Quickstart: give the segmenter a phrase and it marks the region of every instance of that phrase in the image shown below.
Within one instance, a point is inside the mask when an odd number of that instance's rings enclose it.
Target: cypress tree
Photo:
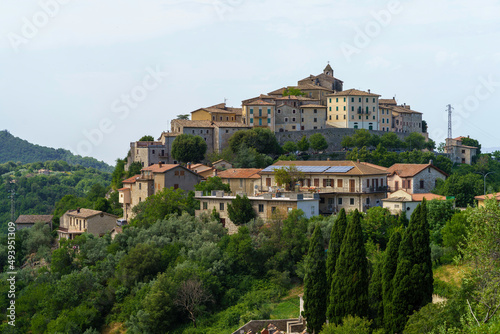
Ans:
[[[363,317],[368,316],[368,290],[369,282],[367,270],[367,260],[360,220],[361,220],[361,214],[356,210],[352,219],[349,220],[343,241],[339,257],[336,264],[335,272],[333,276],[327,315],[330,321],[336,324],[340,324],[343,318],[348,315]]]
[[[370,316],[370,318],[374,320],[373,324],[375,328],[379,328],[383,326],[383,297],[382,293],[383,291],[382,270],[384,262],[379,255],[375,262],[372,266],[372,273],[370,278],[369,289]]]
[[[426,204],[425,199],[416,209],[412,215],[410,222],[402,238],[398,253],[398,263],[396,272],[393,283],[393,305],[392,315],[393,322],[392,327],[395,332],[402,332],[407,321],[408,316],[412,314],[428,303],[432,301],[432,286],[433,282],[427,216]]]
[[[304,281],[304,314],[306,318],[308,330],[312,333],[319,333],[326,320],[326,296],[325,291],[327,290],[326,269],[325,260],[324,243],[320,226],[317,224],[310,241],[308,254],[306,260],[306,273]]]
[[[383,306],[383,311],[384,327],[387,333],[394,333],[392,316],[393,317],[392,307],[393,299],[393,279],[396,272],[398,260],[398,251],[401,240],[401,233],[397,229],[391,236],[384,255],[384,260],[382,272],[382,284]]]
[[[328,287],[328,293],[330,289],[332,282],[332,278],[334,273],[337,260],[340,253],[342,243],[347,225],[347,220],[346,213],[344,208],[342,208],[338,216],[332,229],[329,244],[327,255],[326,270],[327,279]]]

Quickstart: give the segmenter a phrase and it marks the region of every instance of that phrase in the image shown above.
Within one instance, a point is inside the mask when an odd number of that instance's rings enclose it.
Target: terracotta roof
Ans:
[[[161,139],[161,137],[172,137],[180,135],[180,133],[172,132],[162,132],[162,133],[159,139]]]
[[[135,183],[140,176],[141,175],[135,175],[135,176],[128,178],[122,181],[122,183],[132,184]]]
[[[52,221],[53,215],[20,215],[15,222],[16,224],[21,223],[35,223],[40,222],[45,223],[49,223]]]
[[[423,114],[420,112],[418,112],[402,106],[390,106],[389,109],[391,109],[393,111],[400,113],[412,113]]]
[[[387,172],[391,175],[396,174],[401,177],[412,177],[424,170],[428,167],[431,167],[446,176],[448,176],[449,175],[445,173],[435,166],[430,164],[399,164],[399,163],[393,165],[387,169]]]
[[[288,95],[290,96],[283,96],[275,99],[278,100],[293,100],[310,101],[319,101],[316,99],[310,98],[302,96]]]
[[[462,140],[464,138],[469,138],[464,136],[460,136],[452,139],[457,140]]]
[[[260,99],[256,100],[246,103],[246,105],[275,105],[272,103],[266,102]]]
[[[311,104],[303,104],[305,105],[301,105],[300,108],[327,108],[327,107],[323,105]]]
[[[74,210],[70,210],[65,213],[69,215],[80,218],[89,218],[102,213],[103,214],[111,216],[118,218],[117,216],[106,213],[101,211],[84,208],[80,208],[82,209]]]
[[[129,190],[130,192],[131,188],[125,187],[123,188],[117,189],[117,191],[122,191]]]
[[[242,109],[240,108],[234,108],[224,107],[224,109],[220,108],[216,106],[212,106],[212,107],[201,108],[191,112],[192,113],[202,110],[204,110],[210,113],[223,113],[232,114],[241,115],[242,111]]]
[[[258,172],[262,171],[262,169],[248,168],[235,168],[231,169],[228,169],[224,171],[217,172],[217,176],[222,178],[237,179],[260,179],[260,175],[258,175]]]
[[[213,168],[200,163],[201,164],[197,164],[191,165],[190,169],[195,172],[200,173],[209,170],[213,169]]]
[[[177,164],[160,164],[153,164],[153,165],[146,167],[142,168],[141,171],[151,171],[154,173],[163,173],[176,167],[178,167],[181,165]]]
[[[379,105],[381,104],[388,105],[392,105],[396,106],[397,104],[396,100],[394,98],[392,99],[379,99]]]
[[[419,202],[423,200],[424,198],[429,201],[434,199],[441,200],[446,200],[446,197],[444,196],[439,195],[430,193],[422,193],[418,194],[412,194],[412,199],[413,201],[417,201]]]
[[[261,94],[257,97],[256,97],[248,99],[242,101],[242,104],[245,104],[252,101],[260,99],[262,100],[265,99],[273,99],[273,100],[277,97],[263,94]]]
[[[301,84],[293,88],[297,88],[301,90],[325,90],[331,92],[334,90],[326,88],[318,85],[314,85],[309,83],[304,83],[306,84]]]
[[[475,199],[480,200],[491,199],[495,198],[498,201],[500,201],[500,192],[497,193],[489,194],[479,196],[475,196]]]
[[[387,175],[387,172],[377,168],[360,163],[352,161],[278,161],[271,166],[288,166],[292,165],[299,166],[350,166],[355,167],[345,173],[334,173],[332,174],[351,175]],[[272,172],[264,172],[267,173],[272,174]]]
[[[218,160],[212,163],[212,165],[213,165],[220,162],[223,162],[230,163],[224,159],[219,159],[221,160]]]
[[[370,96],[377,97],[381,95],[370,93],[363,91],[355,89],[349,89],[347,90],[346,90],[327,95],[328,96]]]
[[[379,169],[383,171],[387,172],[387,170],[388,168],[381,166],[371,163],[365,162],[360,162],[360,164],[366,165],[371,167]]]
[[[213,126],[213,122],[208,120],[182,120],[176,119],[171,121],[171,124],[174,126],[180,125],[184,127],[191,128],[212,128]]]
[[[214,126],[221,128],[252,128],[248,125],[243,123],[237,122],[213,122]]]

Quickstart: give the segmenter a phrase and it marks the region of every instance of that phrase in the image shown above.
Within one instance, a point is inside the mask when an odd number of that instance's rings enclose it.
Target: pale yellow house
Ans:
[[[327,110],[326,106],[315,104],[304,104],[300,106],[301,115],[301,119],[300,130],[309,130],[324,129],[326,126],[326,117],[327,119],[326,110]]]
[[[275,169],[293,166],[302,172],[303,178],[296,183],[295,191],[301,193],[317,192],[320,196],[320,213],[325,214],[337,213],[342,208],[348,211],[356,209],[363,212],[374,206],[382,206],[381,199],[386,198],[387,186],[387,171],[382,167],[351,161],[279,161],[260,172],[261,177],[260,192],[285,192],[293,190],[287,185],[281,185],[277,184],[274,174]]]
[[[480,207],[484,207],[485,205],[485,201],[489,199],[495,199],[498,203],[500,200],[500,192],[498,193],[488,194],[479,196],[475,196],[475,198],[477,201],[477,206]]]
[[[275,104],[270,102],[266,102],[260,99],[258,100],[250,101],[243,105],[243,109],[242,114],[243,123],[251,127],[261,127],[268,128],[272,131],[275,131]]]
[[[327,124],[339,128],[349,128],[375,130],[379,130],[379,104],[378,99],[380,95],[371,93],[370,90],[367,92],[353,89],[348,90],[327,95]]]
[[[95,236],[101,236],[111,231],[116,226],[117,216],[105,212],[84,208],[80,208],[75,210],[70,210],[63,214],[60,219],[60,225],[57,231],[58,235],[58,240],[65,239],[73,240],[77,236],[85,232],[93,234]]]
[[[241,121],[242,109],[240,108],[227,107],[225,103],[221,103],[210,107],[205,108],[201,108],[191,112],[191,120],[205,120],[221,122],[236,122],[240,123]]]
[[[218,172],[217,176],[221,178],[224,183],[229,184],[232,193],[244,193],[249,196],[253,196],[258,189],[260,185],[260,176],[258,173],[263,169],[245,168],[233,168]]]
[[[267,221],[274,219],[285,219],[290,211],[297,209],[303,210],[306,218],[319,215],[319,194],[290,194],[286,196],[281,196],[269,193],[258,196],[252,196],[248,197],[256,214],[257,217]],[[236,233],[238,228],[230,219],[228,213],[228,206],[236,197],[236,195],[228,195],[221,191],[213,191],[210,196],[203,196],[202,191],[195,191],[195,197],[200,203],[200,210],[195,210],[195,215],[198,216],[203,213],[207,214],[211,214],[214,208],[219,215],[221,222],[228,230],[230,234]]]

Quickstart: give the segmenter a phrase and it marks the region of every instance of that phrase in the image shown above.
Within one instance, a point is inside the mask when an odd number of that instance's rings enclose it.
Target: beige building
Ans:
[[[400,132],[405,133],[412,132],[423,133],[422,120],[422,113],[412,110],[408,104],[397,105],[395,98],[392,99],[379,99],[380,120],[379,125],[379,130],[384,131]]]
[[[118,189],[119,197],[119,201],[122,205],[124,213],[123,218],[127,220],[133,217],[132,210],[134,206],[143,201],[148,197],[159,192],[165,188],[181,189],[187,191],[194,190],[194,186],[201,181],[202,176],[191,170],[178,164],[164,164],[160,163],[146,167],[141,170],[141,174],[130,178],[123,181],[124,188]]]
[[[462,144],[462,139],[466,137],[461,136],[453,139],[449,138],[446,139],[445,153],[449,155],[453,163],[462,163],[471,165],[473,159],[477,154],[477,147],[469,146]]]
[[[226,103],[222,103],[209,107],[205,108],[201,108],[191,112],[191,120],[206,120],[220,122],[236,122],[241,123],[242,108],[226,107]]]
[[[320,213],[325,214],[337,213],[342,207],[348,211],[356,209],[363,212],[374,206],[382,206],[381,199],[386,198],[387,186],[387,173],[383,167],[351,161],[279,161],[260,172],[261,178],[260,192],[280,192],[292,190],[286,185],[278,185],[274,176],[274,169],[293,166],[303,173],[303,177],[296,186],[295,191],[302,193],[317,192],[320,196]]]
[[[334,71],[332,67],[328,64],[320,75],[310,75],[310,76],[298,81],[298,85],[304,85],[306,84],[317,85],[335,92],[343,90],[343,81],[340,80],[334,77]]]
[[[223,171],[217,173],[217,176],[221,178],[224,183],[229,184],[232,193],[244,193],[253,196],[260,185],[260,176],[258,173],[263,169],[245,168],[236,168]]]
[[[269,193],[261,196],[252,196],[248,197],[257,216],[266,221],[274,219],[285,219],[290,211],[297,209],[302,210],[307,218],[318,215],[319,199],[318,194],[291,194],[287,196],[281,196]],[[213,191],[211,196],[203,196],[202,191],[197,191],[195,197],[200,203],[200,210],[195,210],[195,215],[198,216],[203,213],[211,214],[214,208],[219,215],[222,223],[229,231],[230,234],[236,233],[238,228],[230,219],[227,210],[228,206],[236,197],[236,195],[227,195],[222,191]]]
[[[387,169],[388,174],[387,181],[390,191],[404,190],[411,194],[428,193],[432,191],[436,186],[438,179],[445,180],[448,175],[432,164],[432,160],[427,164],[395,164]]]
[[[380,95],[371,93],[370,90],[366,92],[354,89],[350,89],[348,90],[327,95],[328,100],[327,107],[327,124],[334,127],[341,128],[349,128],[375,130],[379,130],[379,104],[378,99]]]
[[[275,103],[270,102],[266,102],[259,99],[248,102],[243,105],[243,109],[242,114],[243,123],[248,125],[251,127],[261,127],[268,128],[272,131],[275,131]]]
[[[445,196],[438,195],[430,193],[411,194],[403,190],[399,190],[390,194],[388,198],[382,199],[383,207],[388,209],[392,214],[397,215],[401,214],[401,212],[405,212],[408,219],[410,219],[411,215],[418,205],[422,202],[424,198],[428,201],[436,199],[439,200],[446,200]]]
[[[70,210],[63,214],[60,219],[60,225],[57,231],[58,235],[58,240],[65,239],[73,240],[77,236],[85,232],[92,234],[95,236],[101,236],[111,231],[116,226],[117,216],[105,212],[82,208],[80,209]]]

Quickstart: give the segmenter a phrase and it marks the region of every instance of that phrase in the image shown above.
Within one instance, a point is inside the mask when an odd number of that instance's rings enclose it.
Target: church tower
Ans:
[[[333,70],[329,63],[328,64],[325,68],[323,72],[325,75],[333,77],[334,75]]]

